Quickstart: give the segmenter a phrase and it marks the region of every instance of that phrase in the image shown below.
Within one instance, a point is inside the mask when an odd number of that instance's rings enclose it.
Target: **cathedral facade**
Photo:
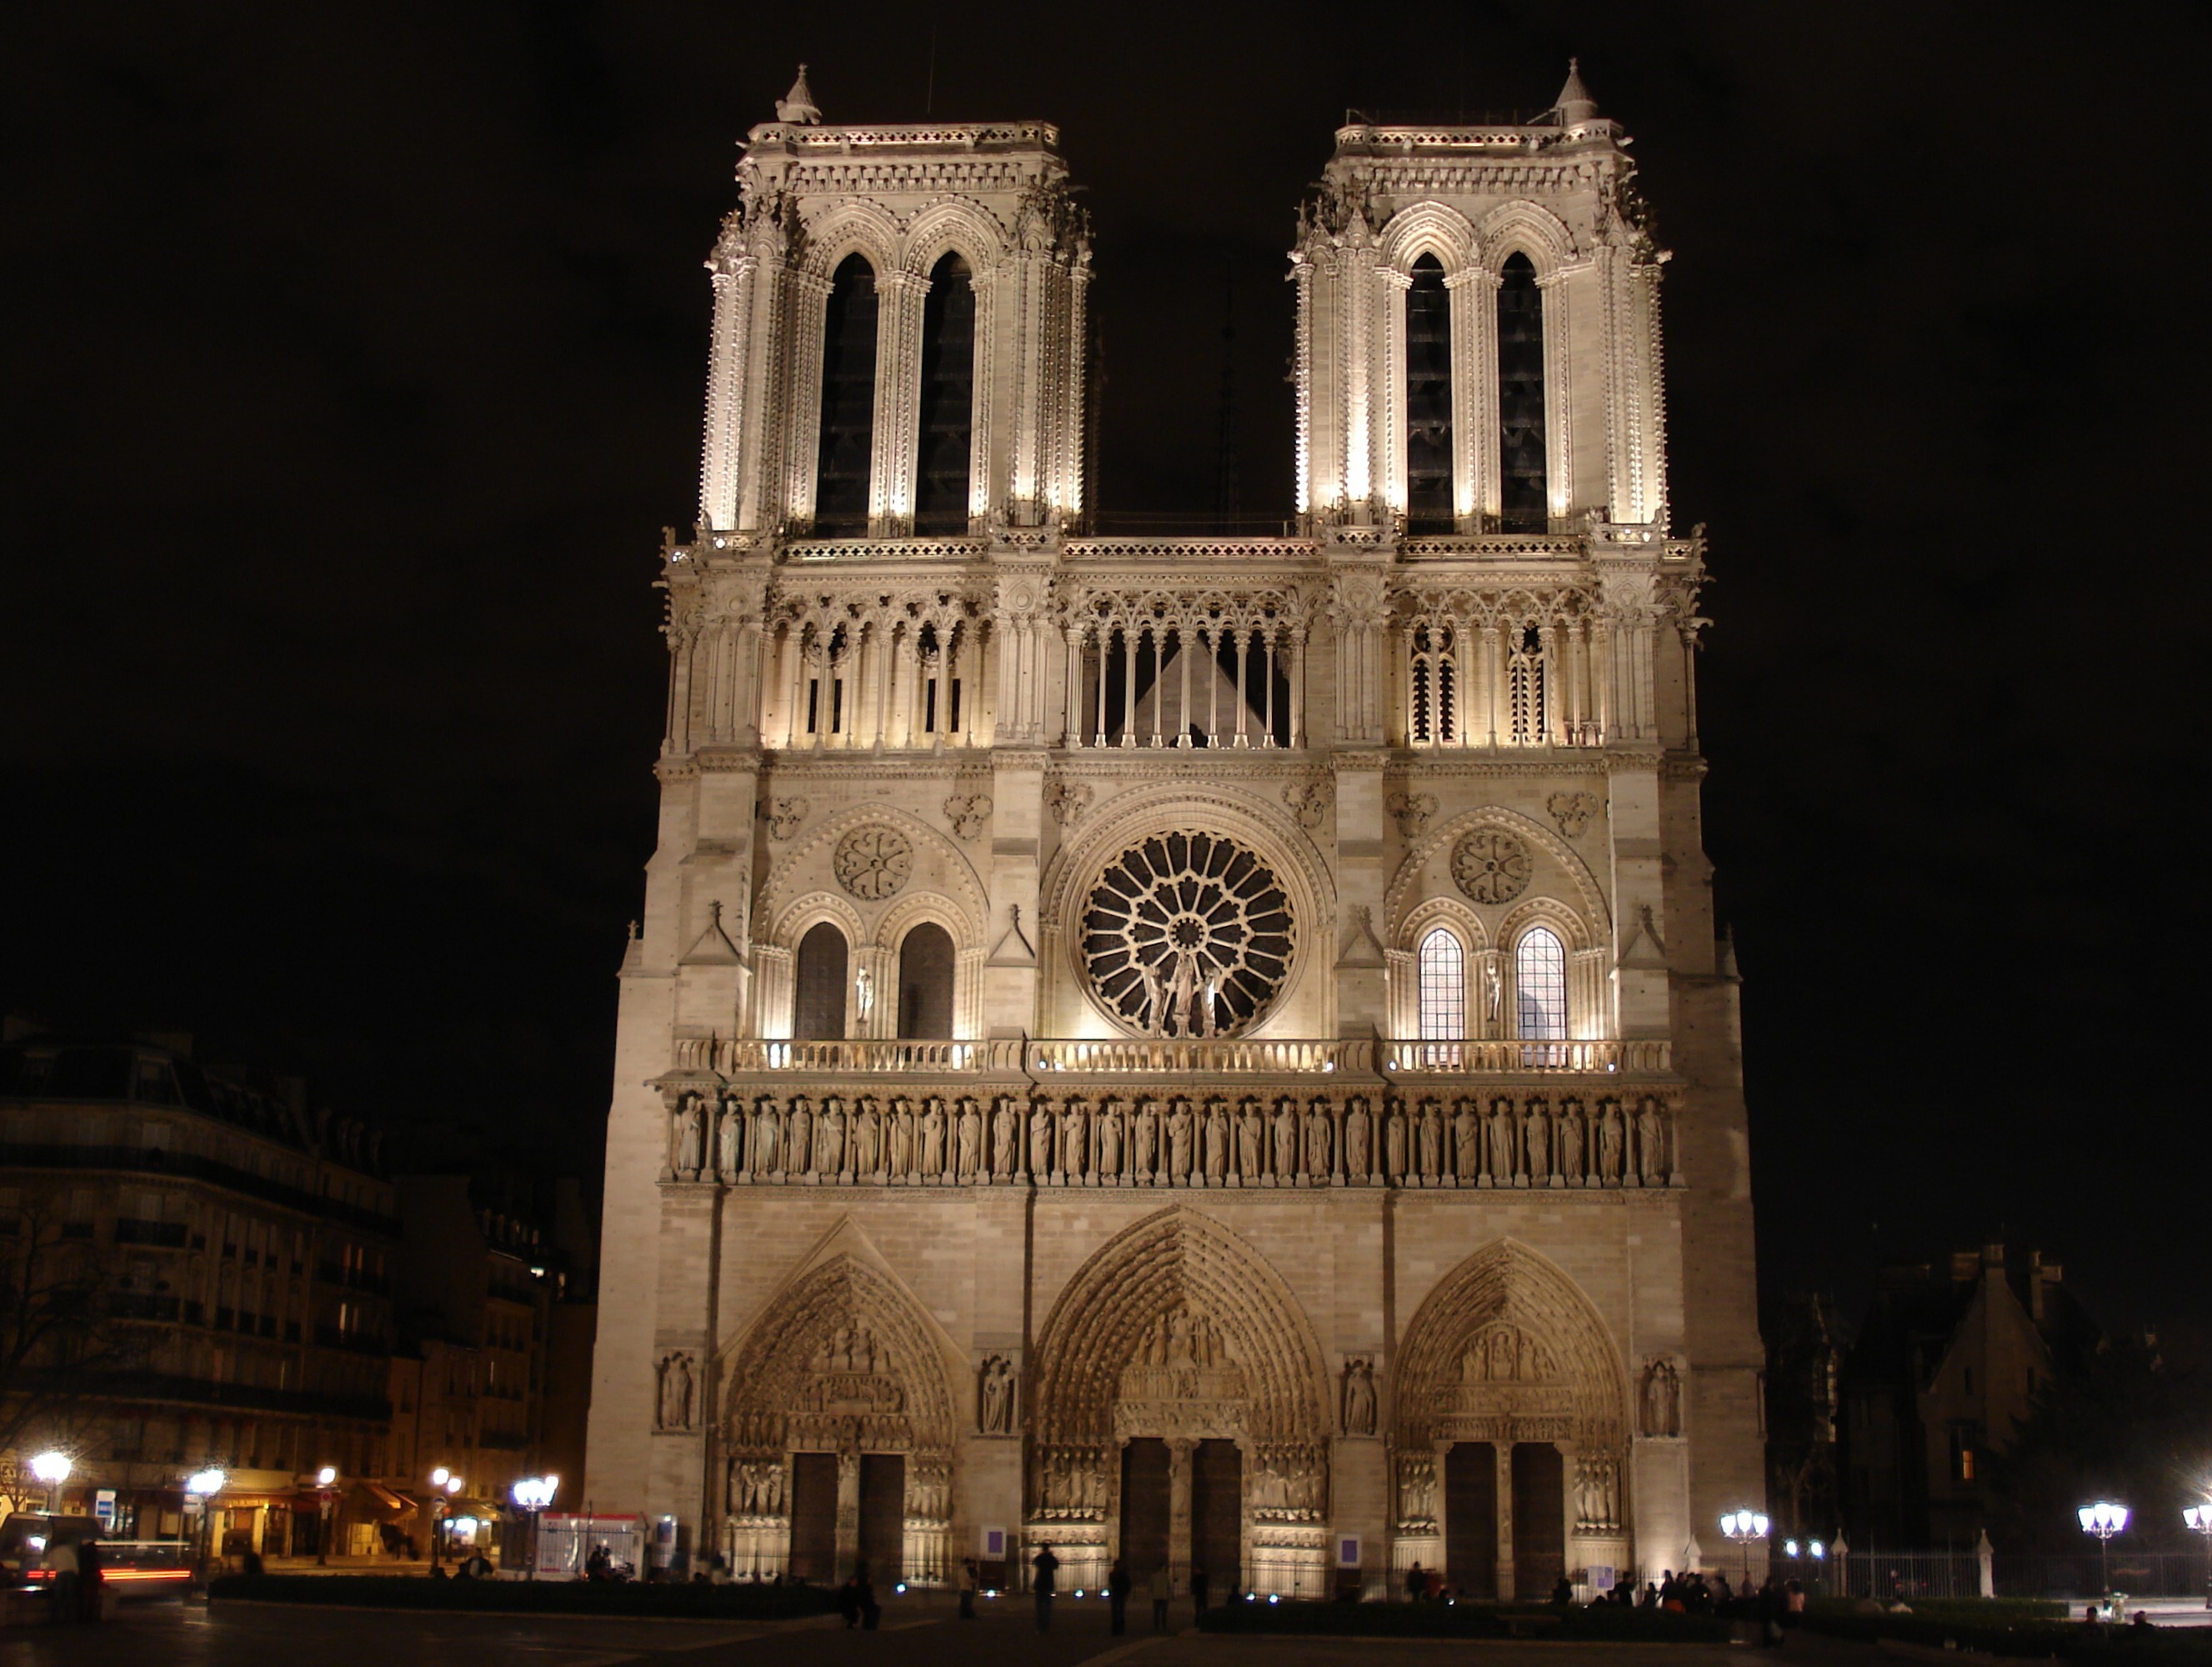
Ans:
[[[594,1509],[650,1512],[685,1549],[750,1573],[946,1582],[969,1556],[1006,1585],[1048,1543],[1067,1586],[1097,1585],[1113,1557],[1284,1597],[1391,1589],[1416,1561],[1474,1596],[1535,1594],[1694,1564],[1724,1510],[1760,1503],[1759,1372],[1735,975],[1712,917],[1693,678],[1703,545],[1669,526],[1656,249],[1621,133],[1572,76],[1553,111],[1525,125],[1345,127],[1295,234],[1296,537],[1096,537],[1088,481],[1089,232],[1050,124],[827,125],[802,77],[743,149],[739,198],[712,252],[713,343],[698,526],[664,548],[670,675],[658,845],[624,963],[607,1163],[603,1296],[585,1494]]]

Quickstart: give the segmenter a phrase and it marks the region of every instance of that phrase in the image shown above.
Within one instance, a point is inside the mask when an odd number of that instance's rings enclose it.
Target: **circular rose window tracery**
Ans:
[[[1144,1034],[1176,1037],[1232,1036],[1249,1027],[1264,1013],[1285,984],[1296,931],[1285,891],[1271,868],[1250,849],[1223,835],[1182,830],[1146,838],[1107,864],[1084,905],[1081,953],[1095,996],[1118,1021]]]

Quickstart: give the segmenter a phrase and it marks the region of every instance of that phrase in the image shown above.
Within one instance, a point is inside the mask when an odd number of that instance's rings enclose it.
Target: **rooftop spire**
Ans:
[[[1562,125],[1571,126],[1596,117],[1598,106],[1579,76],[1578,58],[1571,58],[1568,76],[1555,101],[1553,108],[1561,119]]]
[[[776,119],[781,124],[817,125],[822,121],[822,113],[813,101],[806,80],[806,65],[803,63],[799,65],[797,76],[787,94],[776,101]]]

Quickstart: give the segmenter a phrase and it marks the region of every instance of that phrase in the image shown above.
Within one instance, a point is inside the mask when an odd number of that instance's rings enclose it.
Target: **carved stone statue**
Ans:
[[[1170,1176],[1176,1183],[1187,1182],[1191,1173],[1193,1133],[1193,1118],[1187,1101],[1176,1100],[1167,1122]]]
[[[1364,1098],[1356,1098],[1350,1102],[1345,1119],[1344,1147],[1345,1165],[1348,1178],[1355,1182],[1364,1181],[1368,1172],[1370,1133],[1370,1119]]]
[[[820,1171],[826,1179],[834,1179],[841,1174],[844,1165],[846,1145],[845,1116],[840,1101],[833,1098],[823,1102],[816,1126],[816,1160]]]
[[[1584,1176],[1584,1129],[1583,1110],[1580,1102],[1570,1099],[1565,1104],[1558,1131],[1560,1167],[1570,1187],[1582,1185]]]
[[[1514,1121],[1508,1099],[1494,1099],[1489,1120],[1489,1171],[1495,1184],[1510,1184],[1515,1171]]]
[[[1257,1182],[1264,1169],[1263,1143],[1265,1125],[1255,1101],[1246,1099],[1238,1117],[1238,1161],[1240,1176],[1247,1184]]]
[[[679,1174],[696,1176],[702,1170],[703,1161],[702,1104],[701,1097],[695,1093],[684,1096],[681,1110],[678,1159],[676,1167]]]
[[[1088,1156],[1087,1114],[1080,1101],[1070,1101],[1064,1106],[1060,1120],[1059,1164],[1071,1183],[1079,1179],[1085,1171]]]
[[[1386,1123],[1384,1176],[1391,1181],[1403,1181],[1407,1172],[1408,1134],[1406,1117],[1401,1105],[1395,1104],[1390,1109]]]
[[[1135,1173],[1139,1177],[1149,1181],[1157,1171],[1159,1133],[1159,1108],[1157,1101],[1147,1099],[1141,1103],[1135,1120],[1133,1141]]]
[[[658,1364],[658,1428],[667,1431],[686,1431],[692,1427],[694,1386],[690,1354],[680,1351],[665,1355]]]
[[[1638,1144],[1643,1182],[1645,1186],[1662,1186],[1667,1183],[1668,1167],[1666,1153],[1666,1140],[1662,1119],[1655,1098],[1645,1096],[1637,1116]]]
[[[1540,1105],[1532,1103],[1524,1113],[1522,1122],[1522,1147],[1532,1186],[1547,1184],[1552,1174],[1550,1124],[1548,1112]]]
[[[1032,1112],[1030,1121],[1030,1142],[1029,1162],[1031,1175],[1041,1179],[1052,1172],[1053,1120],[1049,1110],[1040,1102]]]
[[[1286,1098],[1279,1103],[1274,1119],[1273,1144],[1273,1171],[1278,1185],[1291,1185],[1297,1169],[1297,1122],[1293,1103]]]
[[[1472,1186],[1481,1171],[1480,1121],[1472,1101],[1461,1100],[1453,1122],[1454,1172],[1460,1183]],[[1427,1168],[1425,1150],[1425,1173]]]
[[[1019,1132],[1019,1120],[1010,1098],[1001,1098],[994,1114],[993,1125],[993,1174],[1001,1177],[1011,1177],[1018,1168],[1016,1147]]]
[[[1373,1435],[1376,1423],[1376,1400],[1371,1363],[1364,1356],[1348,1359],[1344,1369],[1342,1421],[1344,1432],[1348,1435]]]
[[[763,1102],[763,1108],[756,1120],[754,1137],[754,1155],[756,1172],[763,1176],[776,1172],[781,1144],[781,1118],[772,1102]]]
[[[853,1169],[862,1178],[872,1177],[880,1171],[882,1151],[881,1118],[873,1098],[862,1098],[855,1122]]]
[[[744,1114],[742,1102],[732,1099],[723,1102],[718,1136],[720,1172],[725,1178],[733,1178],[741,1173],[744,1148]]]
[[[1680,1382],[1674,1364],[1664,1357],[1656,1357],[1648,1363],[1644,1372],[1640,1399],[1641,1433],[1647,1437],[1670,1438],[1680,1435]]]
[[[895,1181],[903,1179],[912,1172],[915,1149],[915,1118],[909,1101],[901,1098],[894,1102],[896,1112],[888,1123],[889,1144],[889,1177]]]
[[[1098,1121],[1099,1171],[1102,1177],[1119,1177],[1121,1171],[1124,1135],[1124,1116],[1121,1102],[1111,1102],[1102,1110]]]
[[[983,1364],[979,1375],[979,1427],[984,1434],[1005,1435],[1012,1433],[1014,1424],[1014,1374],[1011,1364],[1002,1356],[993,1354]]]
[[[1229,1123],[1225,1107],[1218,1100],[1209,1105],[1206,1114],[1204,1165],[1206,1177],[1211,1184],[1220,1185],[1225,1179],[1228,1165]]]
[[[963,1100],[958,1115],[957,1151],[957,1177],[963,1182],[970,1182],[978,1175],[981,1159],[982,1118],[973,1100]]]
[[[1317,1098],[1312,1101],[1306,1118],[1305,1140],[1307,1174],[1317,1183],[1325,1183],[1330,1176],[1333,1159],[1333,1124],[1327,1101]]]
[[[925,1179],[933,1179],[942,1174],[945,1167],[945,1121],[941,1102],[933,1098],[927,1102],[921,1126],[921,1173]]]
[[[794,1176],[810,1173],[814,1139],[813,1118],[807,1100],[800,1097],[793,1101],[786,1128],[786,1172]]]
[[[1618,1185],[1621,1181],[1624,1135],[1618,1104],[1609,1101],[1604,1104],[1597,1130],[1599,1154],[1598,1171],[1601,1183],[1607,1186]]]

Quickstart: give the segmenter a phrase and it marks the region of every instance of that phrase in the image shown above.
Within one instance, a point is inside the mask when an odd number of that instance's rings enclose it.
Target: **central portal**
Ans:
[[[1156,1438],[1140,1438],[1129,1440],[1123,1448],[1121,1501],[1121,1554],[1133,1581],[1140,1586],[1154,1571],[1168,1564],[1171,1516],[1171,1458],[1166,1442]]]
[[[1209,1439],[1198,1443],[1193,1455],[1190,1566],[1193,1571],[1204,1571],[1212,1593],[1223,1596],[1237,1588],[1242,1574],[1242,1453],[1234,1440]]]
[[[860,1456],[858,1533],[858,1555],[867,1566],[872,1580],[895,1585],[903,1576],[905,1477],[906,1461],[903,1455],[872,1453]]]

